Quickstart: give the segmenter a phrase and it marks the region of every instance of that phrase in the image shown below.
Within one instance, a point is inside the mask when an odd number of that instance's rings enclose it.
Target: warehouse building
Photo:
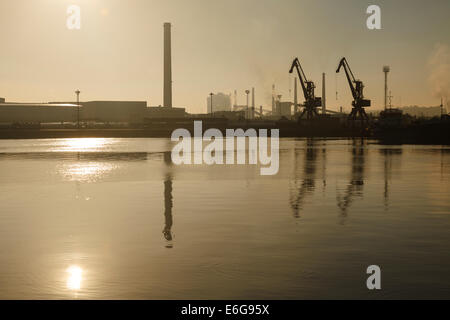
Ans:
[[[77,122],[79,110],[80,121],[85,122],[110,123],[119,123],[133,125],[139,125],[144,123],[145,119],[164,118],[184,118],[186,113],[184,108],[152,107],[147,107],[147,102],[143,101],[98,101],[80,102],[80,109],[75,102],[29,103],[5,103],[4,98],[0,104],[0,123],[12,123],[16,124],[27,123],[46,123]]]
[[[75,122],[77,118],[78,106],[73,104],[44,104],[22,103],[4,103],[0,103],[0,123],[40,123],[63,122]],[[81,106],[80,111],[80,115],[83,108]]]
[[[91,121],[107,123],[121,123],[138,124],[143,123],[143,120],[147,106],[145,101],[92,101],[81,103],[84,110],[82,117],[83,121]]]

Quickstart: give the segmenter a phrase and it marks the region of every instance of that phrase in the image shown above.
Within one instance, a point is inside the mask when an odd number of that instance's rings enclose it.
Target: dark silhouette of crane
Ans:
[[[356,80],[347,61],[345,57],[343,57],[340,62],[338,67],[335,73],[339,73],[341,67],[344,67],[347,79],[352,93],[353,99],[352,105],[353,107],[348,119],[353,120],[353,121],[359,119],[363,122],[368,120],[368,117],[365,111],[364,107],[368,107],[372,104],[370,100],[364,99],[363,90],[364,86],[362,81]]]
[[[298,58],[295,58],[290,69],[289,73],[293,73],[294,68],[296,68],[298,75],[299,80],[302,87],[305,100],[304,104],[304,108],[298,119],[302,119],[306,114],[306,119],[308,120],[312,119],[318,115],[316,108],[321,106],[322,102],[320,97],[315,97],[314,91],[315,85],[313,81],[308,81],[305,75]]]

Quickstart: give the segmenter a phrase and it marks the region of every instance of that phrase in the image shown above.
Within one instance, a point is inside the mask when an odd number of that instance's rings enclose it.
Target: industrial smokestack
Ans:
[[[326,84],[325,73],[323,73],[322,76],[322,114],[326,114]]]
[[[172,108],[172,77],[171,44],[171,23],[164,23],[164,99],[163,103],[164,107]]]
[[[253,86],[252,91],[252,104],[251,115],[251,119],[254,119],[255,111],[255,89]]]
[[[275,101],[275,84],[273,84],[272,87],[272,112],[274,115],[276,110]]]

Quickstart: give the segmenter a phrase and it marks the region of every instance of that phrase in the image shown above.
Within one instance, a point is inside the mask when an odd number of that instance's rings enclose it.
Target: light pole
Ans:
[[[247,100],[246,113],[246,118],[248,118],[249,114],[249,95],[250,91],[248,90],[245,91],[245,92],[247,96]]]
[[[215,94],[211,93],[210,94],[210,98],[211,112],[211,116],[213,119],[213,95]]]
[[[80,129],[80,111],[79,96],[81,92],[80,90],[76,90],[75,92],[77,96],[77,128]]]
[[[387,108],[388,90],[388,74],[390,71],[390,67],[388,66],[384,66],[383,69],[383,71],[385,75],[385,89],[384,87],[385,95],[384,103],[385,105],[385,111]]]

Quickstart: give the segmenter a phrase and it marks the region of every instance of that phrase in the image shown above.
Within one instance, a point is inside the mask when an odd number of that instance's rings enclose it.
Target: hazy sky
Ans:
[[[288,71],[294,57],[298,56],[308,77],[317,83],[317,95],[321,95],[321,73],[327,73],[327,100],[329,109],[337,109],[341,104],[348,111],[351,101],[350,92],[342,73],[335,77],[335,71],[340,58],[345,55],[357,78],[365,81],[365,96],[373,101],[374,108],[382,107],[384,89],[382,67],[385,63],[391,66],[390,81],[394,104],[411,105],[439,105],[439,95],[450,93],[450,0],[419,1],[411,0],[379,1],[349,0],[233,0],[222,1],[206,0],[0,0],[0,95],[10,101],[36,102],[74,100],[74,91],[79,88],[82,92],[82,100],[147,100],[149,105],[162,105],[163,47],[163,22],[173,23],[173,78],[174,106],[186,107],[191,112],[206,112],[206,96],[212,91],[230,93],[237,89],[240,103],[244,105],[246,88],[256,87],[256,105],[270,105],[271,85],[275,83],[278,91],[287,101],[293,80]],[[366,8],[371,4],[380,5],[382,12],[382,30],[367,30],[366,25]],[[81,31],[68,30],[66,8],[71,4],[81,5]],[[338,89],[338,100],[336,100],[336,81]]]

